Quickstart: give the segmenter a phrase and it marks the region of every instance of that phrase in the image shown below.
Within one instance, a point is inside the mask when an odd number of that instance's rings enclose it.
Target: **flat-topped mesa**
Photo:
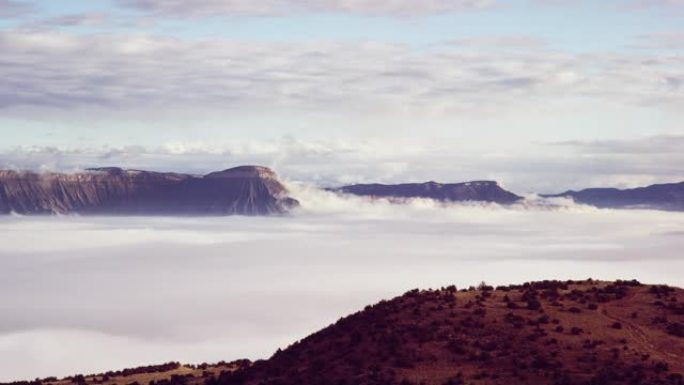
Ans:
[[[261,215],[283,214],[299,203],[288,196],[288,192],[271,169],[258,166],[242,166],[201,176],[177,173],[166,173],[137,170],[127,170],[115,167],[97,168],[88,169],[84,172],[67,174],[61,173],[43,173],[8,171],[0,171],[0,214],[16,213],[26,215],[63,213],[114,215]]]
[[[684,211],[684,182],[675,183],[658,184],[630,189],[602,188],[591,188],[578,191],[569,191],[558,194],[541,195],[544,197],[551,198],[572,198],[575,202],[590,205],[601,208],[634,208],[655,209],[673,211]]]
[[[513,204],[523,198],[500,187],[496,181],[476,181],[446,184],[431,181],[424,183],[390,184],[359,184],[340,187],[332,190],[338,192],[362,196],[386,198],[425,198],[448,202],[467,201],[479,201],[503,204]]]

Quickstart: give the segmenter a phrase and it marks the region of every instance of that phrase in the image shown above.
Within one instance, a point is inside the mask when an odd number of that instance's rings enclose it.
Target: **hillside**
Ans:
[[[436,182],[395,184],[388,185],[384,184],[359,184],[340,187],[331,190],[341,193],[378,198],[424,198],[447,202],[472,201],[491,202],[503,204],[512,204],[523,198],[500,187],[498,183],[493,181],[474,181],[462,183],[449,183],[445,184]]]
[[[71,174],[0,171],[0,214],[16,213],[24,215],[47,214],[147,215],[257,215],[280,214],[297,205],[297,201],[287,196],[287,189],[279,182],[276,174],[268,168],[256,166],[242,166],[202,176],[174,173],[165,173],[115,168],[90,169],[85,172]]]
[[[458,384],[545,385],[605,384],[682,385],[684,369],[684,290],[663,286],[643,285],[635,281],[602,282],[589,281],[548,281],[493,288],[485,285],[464,290],[451,287],[424,291],[414,290],[390,301],[383,301],[345,318],[275,354],[269,360],[253,362],[243,361],[230,364],[191,366],[173,365],[167,369],[129,371],[129,375],[116,374],[43,380],[42,385],[97,384],[217,385],[248,384],[294,385],[357,384],[402,384],[451,385]]]

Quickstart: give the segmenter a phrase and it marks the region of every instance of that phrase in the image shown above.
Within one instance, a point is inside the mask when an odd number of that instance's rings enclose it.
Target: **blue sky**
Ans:
[[[679,0],[564,1],[560,0],[312,0],[196,0],[24,1],[0,0],[0,82],[4,82],[0,96],[0,167],[69,170],[108,163],[165,169],[180,167],[197,173],[254,160],[276,168],[287,177],[324,184],[353,181],[490,178],[531,190],[588,185],[630,185],[684,179],[676,168],[657,168],[652,145],[662,145],[664,138],[684,143],[681,125],[684,97],[684,4]],[[629,143],[640,144],[641,152],[627,154],[613,150]],[[596,143],[613,143],[596,155]],[[444,165],[462,162],[457,171]]]
[[[154,17],[154,24],[132,29],[136,32],[160,33],[189,38],[221,37],[250,39],[295,41],[303,39],[319,40],[324,39],[374,40],[412,44],[418,46],[442,43],[446,40],[477,36],[531,36],[547,40],[556,46],[581,51],[606,48],[620,50],[631,46],[633,38],[658,32],[680,31],[684,15],[676,6],[646,6],[628,5],[626,1],[582,1],[564,2],[523,0],[503,1],[496,7],[459,12],[398,17],[328,12],[305,12],[282,16],[250,16],[218,15],[200,18]],[[19,17],[2,20],[2,25],[8,28],[19,27],[27,21],[95,13],[131,19],[150,17],[139,10],[123,7],[110,0],[93,1],[79,0],[50,0],[41,2],[22,2],[35,8],[27,17]],[[90,33],[127,29],[108,25],[68,27],[72,33]]]

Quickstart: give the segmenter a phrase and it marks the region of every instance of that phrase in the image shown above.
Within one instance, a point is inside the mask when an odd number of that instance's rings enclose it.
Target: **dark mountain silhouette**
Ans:
[[[242,166],[202,176],[173,173],[164,173],[114,168],[104,168],[90,169],[85,172],[71,174],[0,171],[0,213],[37,214],[71,213],[86,214],[133,215],[257,215],[280,214],[297,205],[297,201],[288,197],[286,188],[279,182],[276,174],[268,168],[256,166]]]
[[[380,198],[427,198],[446,202],[467,201],[480,201],[507,204],[515,203],[523,198],[503,189],[494,181],[476,181],[463,183],[445,184],[430,181],[426,183],[414,183],[389,185],[381,184],[359,184],[340,187],[330,190],[342,193]]]
[[[680,211],[684,211],[684,182],[679,183],[659,184],[632,189],[600,188],[593,188],[576,191],[568,191],[560,194],[546,195],[541,195],[544,197],[560,197],[571,198],[576,202],[590,205],[602,208],[641,208]]]
[[[636,281],[603,282],[587,280],[583,281],[545,281],[493,288],[486,285],[459,291],[454,286],[428,291],[413,290],[400,297],[368,307],[276,353],[269,360],[253,362],[244,360],[228,364],[186,366],[175,364],[141,368],[92,376],[77,376],[61,380],[51,379],[40,381],[45,385],[139,384],[174,385],[418,385],[444,385],[465,384],[500,385],[682,385],[684,368],[684,290],[661,285],[643,285]]]

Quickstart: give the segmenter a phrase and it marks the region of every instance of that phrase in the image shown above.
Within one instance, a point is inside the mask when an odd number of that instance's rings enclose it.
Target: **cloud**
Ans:
[[[189,363],[213,362],[241,358],[262,358],[368,304],[397,295],[415,287],[427,288],[453,284],[464,287],[484,280],[493,284],[516,283],[534,279],[635,278],[648,282],[684,286],[681,274],[684,218],[681,214],[649,211],[616,211],[570,207],[561,209],[459,205],[443,206],[419,199],[406,206],[342,197],[312,189],[294,191],[304,204],[301,210],[285,218],[119,218],[85,217],[0,217],[0,343],[1,381],[94,372],[178,360]]]
[[[638,6],[645,7],[668,7],[676,8],[684,6],[684,0],[632,0],[631,3]]]
[[[471,45],[447,45],[420,50],[399,44],[310,42],[306,43],[274,43],[228,40],[186,40],[144,35],[99,35],[79,36],[56,33],[0,31],[0,74],[4,83],[0,96],[0,109],[34,108],[68,110],[82,108],[114,111],[142,109],[148,114],[161,111],[202,109],[225,112],[241,110],[333,111],[342,114],[357,112],[369,114],[389,113],[484,116],[522,108],[531,108],[546,103],[580,99],[675,110],[684,100],[684,89],[675,80],[683,78],[684,58],[679,56],[602,53],[585,54],[565,53],[546,49],[483,50]]]
[[[29,23],[23,26],[23,29],[51,28],[62,27],[67,27],[98,26],[106,24],[112,16],[105,13],[93,12],[89,12],[87,13],[82,13],[68,14],[45,19],[35,22]]]
[[[638,48],[674,50],[684,49],[684,32],[660,32],[637,36],[635,46]]]
[[[496,4],[495,0],[425,0],[418,2],[410,0],[294,0],[263,0],[259,1],[241,0],[203,0],[188,2],[177,0],[117,0],[121,5],[152,13],[182,17],[231,16],[241,15],[264,16],[284,15],[298,13],[341,12],[368,15],[400,17],[414,16],[492,7]]]
[[[683,154],[681,150],[684,147],[684,135],[659,135],[657,136],[651,136],[638,139],[620,139],[606,140],[584,141],[564,141],[552,143],[553,145],[569,147],[573,148],[585,155],[610,155],[614,156],[625,155],[661,155],[665,157],[670,157]]]

